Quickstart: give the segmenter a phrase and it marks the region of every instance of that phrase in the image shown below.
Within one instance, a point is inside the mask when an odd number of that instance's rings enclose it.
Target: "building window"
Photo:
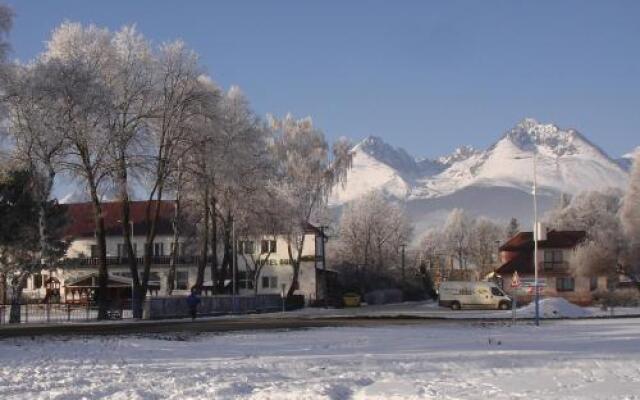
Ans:
[[[278,281],[277,277],[270,277],[270,288],[275,289],[277,289],[278,285]]]
[[[253,281],[253,273],[249,271],[238,271],[238,287],[242,289],[252,289],[254,288]]]
[[[563,250],[544,250],[544,269],[549,272],[555,268],[561,268],[563,263]]]
[[[188,288],[188,281],[189,275],[188,271],[176,271],[176,289],[179,290],[187,290]]]
[[[128,254],[127,248],[125,244],[124,243],[120,243],[118,244],[117,245],[117,256],[120,258],[126,258]],[[137,248],[136,243],[132,243],[133,252],[134,256],[135,257],[137,253]]]
[[[263,276],[262,279],[262,289],[269,288],[270,280],[271,279],[267,276]]]
[[[42,287],[43,279],[41,274],[37,273],[33,275],[33,287],[34,289],[38,289]]]
[[[171,243],[171,247],[172,255],[175,250],[177,256],[184,256],[185,254],[185,244],[183,243],[177,242],[179,243]]]
[[[575,287],[575,279],[572,277],[562,277],[556,279],[556,291],[561,292],[574,291]]]
[[[160,242],[161,243],[154,243],[154,251],[153,255],[156,256],[164,256],[164,243]]]
[[[261,243],[261,252],[262,254],[273,253],[277,252],[277,248],[276,241],[274,240],[262,240]]]
[[[239,254],[254,254],[255,249],[254,248],[254,242],[252,241],[240,241],[238,244],[238,250]]]
[[[590,278],[590,291],[594,291],[597,289],[598,283],[598,277],[596,276],[594,276]]]
[[[544,260],[545,262],[554,263],[562,263],[563,261],[563,254],[562,250],[545,250],[544,255]]]

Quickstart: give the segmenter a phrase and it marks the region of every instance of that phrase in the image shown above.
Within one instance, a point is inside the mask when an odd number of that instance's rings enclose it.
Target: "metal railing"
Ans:
[[[94,266],[99,264],[99,258],[95,257],[78,257],[76,258],[67,258],[63,260],[63,265],[74,266]],[[197,256],[181,256],[176,258],[176,263],[179,265],[193,265],[198,263],[201,257]],[[107,265],[125,265],[129,263],[129,257],[115,257],[111,256],[106,258]],[[171,263],[171,256],[152,256],[151,259],[153,265],[167,265]],[[136,257],[137,264],[141,266],[144,262],[144,257]],[[206,260],[210,262],[210,259]]]
[[[79,304],[64,303],[54,304],[20,303],[20,323],[50,323],[81,322],[96,321],[98,314],[98,307],[95,303]],[[124,304],[119,307],[110,307],[108,313],[108,319],[118,320],[123,319],[132,318],[132,312],[129,304]],[[0,325],[9,324],[12,304],[0,304]]]

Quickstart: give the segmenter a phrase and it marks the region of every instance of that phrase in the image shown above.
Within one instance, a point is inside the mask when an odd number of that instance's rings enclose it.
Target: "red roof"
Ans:
[[[515,270],[520,274],[535,274],[534,265],[532,257],[532,254],[518,254],[517,256],[500,266],[496,271],[496,273],[501,274],[513,274]]]
[[[518,253],[512,258],[499,267],[496,271],[499,274],[508,274],[517,271],[521,274],[534,274],[533,252],[534,246],[532,232],[520,232],[500,247],[500,251]],[[586,231],[558,231],[552,230],[547,233],[547,240],[539,241],[538,245],[540,249],[556,248],[561,249],[570,249],[575,247],[583,241],[586,237]]]
[[[582,242],[586,237],[586,231],[560,231],[552,230],[547,233],[547,240],[542,240],[538,242],[539,248],[572,248]],[[520,251],[533,250],[534,245],[532,232],[520,232],[513,237],[500,247],[500,251]]]
[[[95,233],[95,223],[92,203],[87,202],[85,203],[78,203],[62,204],[66,209],[70,221],[65,232],[65,236],[74,238],[81,237],[93,237]],[[107,235],[122,235],[122,213],[121,202],[105,202],[101,204],[105,223],[105,230]],[[143,235],[147,233],[146,214],[147,205],[151,204],[151,217],[152,219],[158,202],[138,201],[130,202],[130,219],[134,226],[133,230],[135,235]],[[169,200],[160,201],[160,217],[156,229],[157,234],[161,235],[172,234],[171,218],[174,212],[174,202]]]

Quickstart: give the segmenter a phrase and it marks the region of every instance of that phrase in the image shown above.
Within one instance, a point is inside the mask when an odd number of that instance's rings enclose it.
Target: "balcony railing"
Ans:
[[[66,258],[63,263],[70,266],[94,266],[99,264],[99,258],[95,257],[79,257],[77,258]],[[179,256],[176,260],[177,265],[196,265],[200,260],[200,256]],[[130,262],[128,257],[106,257],[106,261],[107,265],[126,265]],[[169,265],[171,262],[171,256],[151,256],[151,263],[154,265]],[[144,262],[144,257],[136,257],[137,264],[141,266]],[[210,259],[206,260],[210,262]]]

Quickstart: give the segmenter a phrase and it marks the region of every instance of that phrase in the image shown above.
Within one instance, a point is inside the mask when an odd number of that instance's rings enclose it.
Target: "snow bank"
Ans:
[[[542,299],[539,303],[540,311],[540,315],[545,318],[580,318],[592,316],[592,312],[586,309],[571,303],[562,298],[554,297]],[[518,310],[517,313],[518,317],[535,317],[535,303],[533,302],[528,305]]]

